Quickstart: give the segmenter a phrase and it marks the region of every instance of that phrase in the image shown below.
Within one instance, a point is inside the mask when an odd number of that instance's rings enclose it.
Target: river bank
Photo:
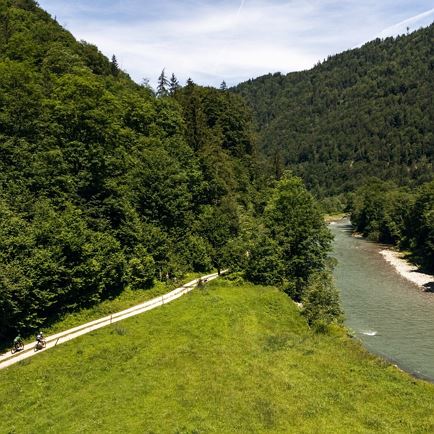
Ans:
[[[419,270],[418,266],[412,263],[404,257],[404,253],[392,249],[384,248],[379,252],[387,262],[393,266],[399,275],[425,290],[433,292],[434,290],[434,275],[424,273]],[[325,221],[330,225],[334,225],[340,222],[347,220],[350,222],[348,214],[337,214],[335,215],[329,215],[325,216]],[[362,234],[356,232],[352,232],[352,236],[355,238],[364,238]]]
[[[341,221],[346,218],[349,218],[349,215],[346,213],[337,213],[333,214],[325,214],[324,217],[324,221],[329,224],[335,223],[339,221]]]
[[[407,271],[407,275],[421,277],[404,259],[397,260],[400,254],[391,250],[387,250],[388,246],[352,236],[352,226],[347,218],[329,226],[335,238],[333,257],[337,259],[337,265],[334,272],[337,287],[340,291],[342,306],[346,315],[345,325],[354,332],[355,337],[361,340],[368,350],[387,359],[400,368],[418,377],[434,381],[434,294],[428,290],[419,290],[415,283],[403,277],[393,265],[380,252],[386,250],[387,256],[400,266],[401,271]],[[434,281],[431,276],[425,280],[418,280],[419,285],[426,285],[427,280]],[[429,289],[430,281],[425,288]]]
[[[390,263],[401,276],[417,285],[418,286],[426,290],[432,290],[434,287],[434,275],[428,274],[423,273],[419,271],[417,266],[411,263],[403,257],[403,253],[396,251],[388,249],[380,250],[380,253],[388,263]]]

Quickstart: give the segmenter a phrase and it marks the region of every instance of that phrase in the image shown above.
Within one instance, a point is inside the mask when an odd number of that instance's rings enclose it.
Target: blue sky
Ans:
[[[189,77],[199,84],[218,86],[223,79],[230,85],[271,72],[285,72],[307,69],[328,56],[360,45],[377,37],[383,37],[405,33],[408,26],[411,31],[434,22],[434,0],[217,0],[39,0],[39,4],[79,39],[96,44],[106,56],[116,55],[121,66],[138,82],[145,78],[154,84],[163,67],[170,75],[173,71],[182,83]]]

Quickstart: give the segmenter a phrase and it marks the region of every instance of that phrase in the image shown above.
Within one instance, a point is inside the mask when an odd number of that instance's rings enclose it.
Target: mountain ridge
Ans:
[[[368,175],[396,181],[399,185],[416,185],[432,180],[434,148],[434,111],[432,102],[434,70],[434,24],[407,35],[374,40],[358,48],[334,55],[309,70],[283,75],[279,73],[269,74],[240,84],[232,89],[246,98],[254,113],[261,149],[271,159],[274,172],[281,172],[280,166],[290,168],[304,179],[309,189],[321,197],[354,190]]]

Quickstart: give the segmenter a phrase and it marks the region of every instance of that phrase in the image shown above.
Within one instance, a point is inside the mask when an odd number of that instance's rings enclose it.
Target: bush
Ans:
[[[224,276],[224,280],[230,284],[230,285],[239,286],[243,285],[245,283],[244,279],[243,274],[242,272],[235,272]]]
[[[135,252],[135,256],[129,260],[127,270],[127,280],[132,290],[133,289],[142,289],[149,288],[153,283],[153,279],[155,275],[155,264],[153,258],[148,254],[144,248],[140,246]]]
[[[337,290],[334,285],[333,279],[330,271],[323,271],[312,276],[307,286],[304,291],[302,298],[303,308],[302,312],[306,319],[309,325],[321,332],[324,332],[329,324],[342,322],[343,318],[343,314],[339,302],[339,295]]]

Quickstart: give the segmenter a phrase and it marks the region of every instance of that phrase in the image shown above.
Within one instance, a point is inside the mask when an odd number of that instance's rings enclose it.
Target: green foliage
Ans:
[[[124,272],[124,258],[119,242],[108,233],[96,232],[88,227],[79,210],[69,207],[61,213],[56,211],[47,201],[37,203],[31,222],[27,222],[22,216],[14,215],[5,205],[1,205],[0,218],[0,249],[1,267],[0,292],[1,330],[8,332],[15,326],[24,331],[35,329],[45,322],[48,317],[91,303],[95,303],[120,290],[123,286]]]
[[[239,238],[241,214],[247,213],[254,222],[255,213],[251,204],[258,190],[251,183],[257,175],[250,113],[240,97],[190,83],[182,90],[173,74],[169,90],[164,70],[160,79],[161,88],[157,98],[148,87],[135,85],[119,68],[115,55],[110,61],[91,44],[76,41],[32,1],[0,0],[0,337],[12,336],[17,328],[28,332],[52,322],[60,315],[98,303],[119,293],[127,287],[137,290],[149,287],[155,279],[174,280],[191,271],[206,271],[238,263],[238,258],[245,258],[245,249],[235,241]]]
[[[283,276],[285,269],[285,264],[283,260],[283,253],[280,248],[278,242],[262,233],[254,242],[249,252],[246,274],[247,279],[258,284],[278,286],[282,284],[284,279]]]
[[[409,244],[414,252],[417,260],[429,270],[434,272],[434,181],[421,187],[417,196],[410,214],[410,219],[411,223],[408,227],[410,238]]]
[[[92,45],[76,41],[32,1],[0,0],[0,294],[0,337],[14,335],[16,327],[28,332],[51,323],[60,315],[90,306],[117,295],[125,289],[138,290],[150,287],[155,279],[174,281],[187,272],[230,269],[243,272],[254,281],[294,288],[291,295],[298,297],[312,272],[322,269],[329,241],[313,200],[297,178],[283,178],[274,190],[263,171],[264,164],[257,156],[251,113],[241,97],[225,90],[198,87],[190,79],[183,89],[172,74],[170,86],[163,70],[156,95],[146,86],[136,85],[120,68],[114,55],[110,61]]]
[[[351,219],[355,229],[372,240],[395,244],[399,247],[409,250],[414,254],[414,259],[431,270],[434,262],[433,235],[434,183],[423,184],[419,189],[411,191],[405,188],[399,188],[389,182],[383,182],[377,179],[372,179],[355,191],[350,204]]]
[[[340,307],[338,290],[336,289],[330,272],[327,270],[315,274],[310,277],[309,282],[303,294],[302,301],[303,307],[302,312],[309,325],[320,331],[326,327],[333,323],[338,323],[342,321],[343,313]]]
[[[231,155],[246,160],[255,150],[251,120],[251,114],[242,98],[237,95],[211,88],[203,88],[192,84],[187,86],[177,93],[176,97],[182,104],[186,121],[188,142],[192,148],[198,150],[205,150],[210,147],[209,139],[213,138],[218,140],[220,147]]]
[[[127,281],[132,289],[139,289],[148,288],[152,286],[155,273],[155,263],[153,257],[149,255],[144,247],[139,245],[134,250],[134,256],[129,260],[127,270]]]
[[[351,205],[352,212],[351,217],[357,231],[361,232],[366,236],[375,241],[381,241],[386,242],[395,240],[388,240],[386,236],[392,232],[385,222],[391,218],[387,212],[387,208],[392,208],[392,202],[396,199],[386,195],[390,190],[397,187],[392,183],[387,183],[375,178],[368,181],[355,192]]]
[[[0,372],[0,432],[37,433],[121,432],[136,433],[214,432],[219,433],[302,433],[327,432],[340,434],[374,432],[383,433],[432,432],[434,427],[433,401],[434,385],[411,377],[383,360],[368,354],[356,340],[349,339],[343,331],[326,334],[312,333],[296,307],[286,296],[276,289],[249,285],[238,288],[223,280],[205,285],[203,290],[195,291],[165,306],[91,333]]]
[[[310,70],[283,75],[279,73],[266,75],[239,85],[233,90],[246,97],[254,112],[261,147],[270,160],[270,169],[278,178],[282,163],[305,181],[309,190],[319,197],[331,196],[356,189],[366,178],[375,176],[385,180],[392,180],[400,185],[417,185],[433,179],[434,134],[434,111],[432,101],[433,52],[432,47],[434,24],[426,28],[395,38],[377,39],[361,47],[330,57]]]
[[[325,197],[319,200],[319,205],[323,213],[329,215],[344,213],[347,207],[347,195],[341,195],[329,197]]]
[[[325,225],[322,215],[312,196],[305,188],[301,179],[286,173],[277,184],[265,209],[263,221],[264,228],[254,241],[249,251],[248,264],[246,270],[246,277],[254,282],[269,285],[276,285],[281,287],[294,299],[298,301],[302,300],[310,294],[320,294],[316,301],[312,301],[312,306],[316,304],[315,308],[310,308],[306,311],[312,323],[317,316],[324,316],[327,322],[330,317],[317,310],[321,307],[331,318],[335,313],[337,318],[340,312],[336,295],[332,290],[325,290],[320,280],[313,277],[318,273],[326,278],[327,274],[327,255],[330,250],[332,237]],[[315,293],[312,288],[318,286]]]

